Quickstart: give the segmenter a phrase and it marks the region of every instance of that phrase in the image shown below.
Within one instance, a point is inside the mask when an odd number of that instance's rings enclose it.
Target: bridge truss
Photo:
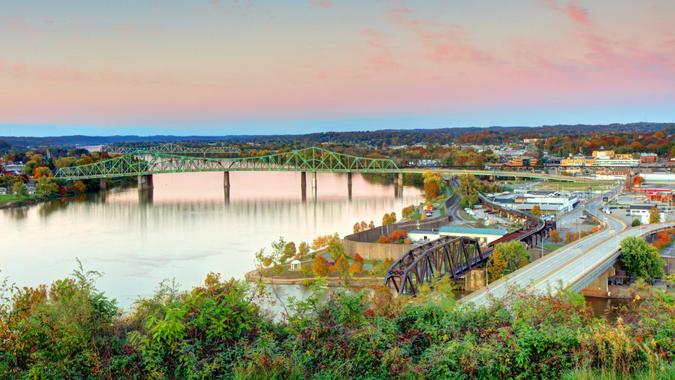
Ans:
[[[57,171],[56,178],[67,180],[75,180],[149,175],[167,173],[228,171],[271,171],[369,173],[400,173],[399,169],[393,160],[381,158],[370,158],[354,156],[330,151],[322,148],[313,147],[304,149],[259,156],[230,158],[200,157],[153,152],[142,152],[131,154],[124,154],[120,156],[86,165],[62,168]]]
[[[385,277],[385,285],[400,294],[416,295],[420,286],[424,283],[433,284],[433,281],[442,276],[447,275],[454,279],[459,277],[473,268],[482,264],[488,259],[491,249],[487,252],[483,253],[477,240],[468,238],[444,236],[428,243],[413,248],[400,257],[390,268]]]
[[[150,154],[155,153],[178,154],[200,155],[204,156],[218,154],[237,154],[241,153],[240,149],[231,146],[223,145],[193,146],[170,143],[165,144],[151,145],[125,145],[121,146],[113,145],[104,147],[103,150],[109,153],[118,154]]]

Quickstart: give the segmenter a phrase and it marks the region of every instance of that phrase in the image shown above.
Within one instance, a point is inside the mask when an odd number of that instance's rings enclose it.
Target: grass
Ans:
[[[654,379],[658,380],[663,379],[672,379],[673,373],[675,373],[675,364],[671,363],[666,363],[659,368],[652,372],[646,371],[635,373],[629,376],[621,375],[609,370],[590,369],[584,368],[576,369],[563,374],[562,379],[565,380],[609,380],[640,379],[649,380]]]
[[[544,249],[548,251],[554,251],[561,247],[565,245],[564,243],[545,243],[544,245]]]
[[[10,194],[6,195],[0,195],[0,206],[3,206],[9,203],[14,202],[23,202],[31,199],[32,198],[28,195],[22,196],[13,194]]]

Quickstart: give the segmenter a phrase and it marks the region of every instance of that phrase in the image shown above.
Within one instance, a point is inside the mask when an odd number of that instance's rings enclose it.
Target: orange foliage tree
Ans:
[[[315,275],[321,277],[325,277],[329,272],[329,268],[327,260],[322,256],[321,255],[317,255],[312,265],[312,270]]]

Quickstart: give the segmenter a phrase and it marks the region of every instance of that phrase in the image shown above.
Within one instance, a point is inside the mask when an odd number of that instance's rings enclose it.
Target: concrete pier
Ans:
[[[302,201],[306,201],[307,197],[307,183],[306,172],[301,172],[301,187]]]
[[[154,186],[153,185],[153,176],[151,175],[142,175],[137,177],[138,179],[138,189],[139,191],[152,190]]]
[[[351,201],[352,197],[352,178],[353,176],[351,172],[349,172],[347,173],[348,187],[348,197]]]
[[[398,173],[394,184],[395,193],[395,197],[400,198],[398,197],[402,197],[403,191],[403,173]]]
[[[230,185],[230,175],[229,171],[226,171],[222,174],[224,174],[223,179],[224,177],[224,183],[223,181],[224,188],[228,189],[229,191]]]
[[[108,189],[108,179],[104,178],[101,178],[99,181],[99,189],[102,191],[104,191]]]

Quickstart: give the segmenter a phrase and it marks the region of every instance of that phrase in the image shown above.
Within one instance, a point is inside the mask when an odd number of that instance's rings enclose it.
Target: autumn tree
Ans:
[[[382,225],[384,226],[396,223],[397,219],[395,212],[390,212],[392,213],[388,213],[384,214],[382,221]]]
[[[443,184],[443,178],[437,173],[429,171],[425,171],[423,175],[423,187],[426,201],[430,201],[436,199],[441,193],[442,188]]]
[[[542,212],[541,211],[541,207],[538,205],[534,205],[532,209],[532,215],[537,217],[541,216]]]
[[[672,232],[673,230],[669,231],[661,231],[656,234],[655,239],[652,245],[659,250],[661,250],[667,246],[671,243],[672,243]]]
[[[311,246],[312,250],[319,250],[324,248],[328,246],[328,244],[332,237],[332,235],[322,235],[324,236],[319,236],[314,239]]]
[[[290,259],[296,255],[297,251],[296,246],[294,242],[288,242],[284,247],[284,248],[281,261],[284,262]]]
[[[349,273],[352,275],[356,275],[357,274],[362,273],[363,269],[363,262],[360,262],[355,260],[351,265],[349,269]]]
[[[310,249],[309,245],[305,242],[301,242],[298,246],[298,255],[300,258],[304,258],[305,257],[310,253]]]
[[[317,255],[313,262],[312,266],[312,270],[315,275],[319,277],[325,277],[329,272],[329,268],[327,260],[322,256],[321,255]]]
[[[500,278],[504,275],[512,272],[520,268],[529,262],[529,255],[525,246],[522,242],[516,240],[496,245],[488,263],[488,272],[492,281],[494,281]]]
[[[77,193],[81,193],[79,194],[86,192],[87,187],[86,186],[82,181],[78,180],[73,184],[72,189]]]
[[[556,228],[549,233],[549,237],[552,242],[557,243],[561,242],[562,240],[559,232]]]
[[[660,257],[656,248],[649,244],[642,237],[627,237],[621,241],[621,252],[620,261],[622,266],[626,271],[629,276],[642,278],[649,280],[663,276],[664,272],[664,262]]]
[[[36,179],[48,177],[53,177],[53,173],[52,172],[48,167],[44,166],[38,166],[40,167],[36,167],[33,171],[33,174]]]
[[[649,212],[649,223],[652,224],[659,223],[660,221],[660,216],[659,209],[655,206],[651,208]]]
[[[348,276],[349,274],[350,264],[348,259],[345,255],[341,255],[343,256],[338,257],[335,263],[336,269],[341,276]]]
[[[632,183],[633,187],[640,187],[644,181],[644,178],[638,175],[634,177],[633,178]]]
[[[371,220],[368,226],[369,228],[370,229],[376,228],[375,227],[374,221]]]

